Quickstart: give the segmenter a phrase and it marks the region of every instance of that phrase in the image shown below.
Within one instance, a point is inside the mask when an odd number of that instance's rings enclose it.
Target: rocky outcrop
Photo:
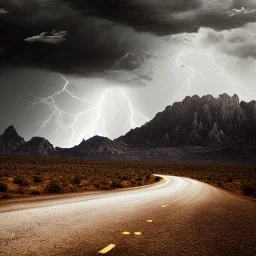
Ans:
[[[51,156],[55,155],[55,150],[53,146],[49,141],[44,138],[38,137],[33,137],[32,139],[20,146],[13,152],[18,153],[26,155],[36,155],[47,156]]]
[[[0,152],[10,152],[16,149],[25,143],[25,140],[20,136],[18,134],[16,130],[13,126],[9,126],[0,137]]]
[[[240,103],[237,95],[231,96],[223,94],[216,98],[211,95],[187,97],[181,102],[174,103],[172,106],[168,106],[163,112],[157,114],[154,119],[141,127],[130,131],[124,136],[117,139],[117,141],[122,141],[126,143],[131,147],[141,147],[145,148],[156,147],[166,147],[182,145],[214,146],[215,147],[231,145],[252,145],[256,143],[256,101],[248,103],[242,102]]]
[[[62,156],[76,157],[101,158],[107,158],[116,157],[120,156],[124,154],[126,149],[124,143],[113,141],[105,137],[97,136],[95,136],[87,140],[83,140],[80,144],[72,148],[68,149],[62,149],[64,150],[59,149],[59,155]]]

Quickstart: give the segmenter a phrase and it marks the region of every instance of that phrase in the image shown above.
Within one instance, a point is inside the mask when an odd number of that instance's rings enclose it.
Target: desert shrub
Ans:
[[[155,177],[155,182],[157,182],[161,181],[162,178],[158,176]]]
[[[142,177],[139,177],[135,179],[138,181],[142,181]]]
[[[114,188],[122,188],[122,187],[121,183],[115,180],[113,181],[112,182],[111,187]]]
[[[245,195],[252,195],[256,192],[256,188],[253,184],[248,182],[248,183],[241,184],[243,185],[241,187],[243,192]]]
[[[13,183],[15,184],[22,185],[23,181],[22,177],[15,177]]]
[[[3,182],[1,182],[0,185],[0,192],[6,192],[8,188],[7,184]]]
[[[68,187],[70,184],[70,182],[68,178],[62,178],[61,181],[63,187]]]
[[[94,182],[94,187],[98,189],[99,187],[100,189],[100,184],[98,182]]]
[[[41,177],[37,175],[38,176],[34,176],[34,181],[35,183],[39,183],[42,182],[42,178]]]
[[[30,193],[32,195],[40,195],[42,193],[38,190],[31,190]]]
[[[132,185],[135,185],[136,184],[136,180],[135,179],[131,179],[130,181]]]
[[[25,177],[15,177],[13,181],[14,184],[25,186],[29,186],[31,184],[31,180],[29,178]]]
[[[131,182],[126,180],[125,180],[121,182],[121,184],[123,188],[131,186]]]
[[[79,185],[80,184],[82,180],[80,176],[75,176],[73,182],[74,184]]]
[[[218,182],[218,186],[221,187],[223,186],[222,182]]]
[[[227,178],[227,182],[228,182],[232,183],[233,181],[233,177],[229,177]]]
[[[25,192],[24,187],[20,186],[19,187],[17,191],[17,193],[21,194],[25,194]]]
[[[151,174],[148,174],[146,177],[147,180],[150,180],[151,178]]]
[[[46,192],[51,193],[59,193],[63,192],[63,186],[61,182],[57,180],[53,180],[46,188]]]
[[[69,185],[71,186],[69,187],[71,192],[73,192],[77,191],[77,185],[75,184],[71,184],[73,185]]]

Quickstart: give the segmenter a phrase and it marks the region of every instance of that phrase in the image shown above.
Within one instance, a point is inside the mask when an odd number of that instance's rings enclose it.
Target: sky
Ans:
[[[0,0],[0,7],[0,113],[2,118],[0,124],[0,134],[10,125],[14,125],[21,136],[28,140],[34,136],[46,137],[54,146],[71,147],[95,135],[105,136],[114,139],[152,119],[155,115],[176,101],[182,101],[186,96],[211,94],[217,97],[221,93],[237,94],[241,100],[247,101],[256,100],[256,0],[133,0],[127,1],[109,0]]]

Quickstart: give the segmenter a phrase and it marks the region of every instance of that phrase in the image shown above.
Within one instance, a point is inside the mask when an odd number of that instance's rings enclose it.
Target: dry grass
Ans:
[[[240,165],[194,164],[177,164],[154,162],[136,162],[85,160],[77,159],[69,159],[45,157],[30,157],[11,155],[0,155],[0,198],[5,198],[26,195],[36,195],[52,193],[61,193],[79,191],[122,188],[129,187],[141,186],[154,183],[158,180],[152,174],[154,173],[188,177],[195,179],[239,193],[256,197],[256,167]]]

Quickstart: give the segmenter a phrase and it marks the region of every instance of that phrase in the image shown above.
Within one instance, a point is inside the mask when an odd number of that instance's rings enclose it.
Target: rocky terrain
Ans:
[[[14,152],[15,152],[27,155],[39,155],[48,156],[55,155],[56,153],[56,151],[52,144],[47,140],[45,138],[37,137],[33,137],[32,139],[27,142],[26,142],[13,151]]]
[[[95,136],[85,141],[84,139],[79,145],[68,149],[56,148],[56,153],[61,156],[64,157],[70,157],[93,158],[105,158],[103,159],[113,158],[121,156],[125,156],[124,155],[127,150],[127,148],[125,144],[121,142],[115,141],[113,141],[105,137],[97,136]]]
[[[181,102],[174,103],[172,106],[168,106],[163,112],[157,114],[154,119],[141,127],[131,131],[116,140],[125,142],[130,147],[141,148],[164,147],[173,147],[183,145],[195,145],[207,147],[215,147],[243,145],[256,145],[256,102],[252,101],[248,103],[244,102],[240,103],[237,94],[232,97],[226,94],[223,94],[216,98],[211,95],[207,95],[200,98],[199,96],[187,97]]]
[[[0,152],[10,152],[16,150],[17,148],[25,143],[25,140],[21,137],[19,136],[17,132],[13,126],[11,126],[7,128],[1,136],[0,134]]]
[[[95,136],[86,141],[84,140],[78,145],[72,148],[67,149],[59,148],[54,148],[52,144],[44,138],[34,137],[27,142],[19,135],[13,126],[8,127],[0,138],[0,153],[13,153],[27,155],[35,155],[97,159],[154,160],[178,162],[201,162],[256,163],[256,101],[247,102],[240,102],[237,95],[231,96],[222,93],[218,98],[208,95],[201,97],[197,96],[187,97],[181,102],[175,103],[156,115],[154,119],[139,128],[134,129],[130,131],[125,135],[113,141],[105,137]]]

